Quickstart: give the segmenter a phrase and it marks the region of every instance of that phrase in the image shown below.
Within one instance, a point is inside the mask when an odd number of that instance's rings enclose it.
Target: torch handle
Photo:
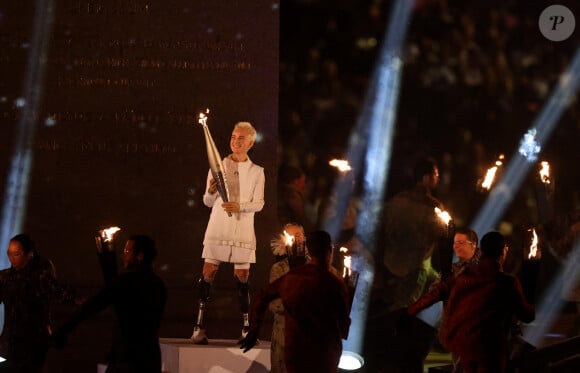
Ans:
[[[229,200],[227,186],[224,173],[223,172],[219,172],[213,173],[212,171],[214,179],[217,181],[217,186],[218,192],[224,202],[229,202]],[[229,211],[227,216],[231,217],[232,215]]]

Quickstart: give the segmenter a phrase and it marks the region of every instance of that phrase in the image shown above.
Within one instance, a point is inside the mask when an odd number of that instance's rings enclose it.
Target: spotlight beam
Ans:
[[[580,268],[580,238],[574,244],[571,252],[563,264],[563,267],[555,277],[550,286],[545,292],[542,302],[536,310],[537,319],[527,327],[523,334],[523,339],[530,344],[536,347],[540,345],[545,334],[554,324],[555,315],[564,307],[564,301],[558,296],[563,287],[569,289],[577,285],[580,281],[580,271],[574,269]],[[564,278],[564,274],[569,274],[573,274],[572,278]],[[556,296],[556,301],[552,300]]]
[[[573,99],[580,83],[580,48],[579,48],[566,72],[561,75],[557,86],[526,136],[522,139],[522,144],[527,141],[530,133],[534,133],[537,146],[537,152],[532,149],[531,154],[524,151],[517,152],[508,166],[502,178],[492,190],[484,205],[471,226],[480,236],[494,228],[513,199],[514,195],[520,187],[523,180],[536,158],[537,153],[546,142],[557,125],[560,118]]]
[[[33,19],[33,29],[30,43],[25,76],[22,89],[22,96],[18,100],[18,106],[23,106],[14,143],[14,150],[10,165],[9,173],[6,185],[0,225],[0,247],[7,247],[10,237],[16,232],[20,231],[26,214],[27,200],[33,153],[32,145],[34,141],[35,126],[38,120],[38,115],[43,89],[43,83],[48,45],[52,27],[53,17],[53,0],[37,0],[35,15]],[[9,264],[5,256],[0,256],[0,268],[7,268]],[[0,304],[0,330],[3,326],[4,318],[4,307]]]
[[[38,120],[38,115],[43,89],[43,82],[47,52],[53,19],[53,7],[52,0],[37,0],[36,5],[36,11],[33,23],[34,28],[31,37],[25,77],[22,89],[22,95],[19,101],[22,107],[21,114],[14,143],[14,151],[11,161],[8,179],[6,184],[0,229],[0,247],[6,247],[12,234],[21,230],[26,212],[26,206],[33,152],[32,146],[34,139],[35,127]],[[1,256],[0,263],[2,267],[8,266],[5,256]]]
[[[375,250],[375,238],[377,230],[377,223],[380,217],[389,168],[399,91],[402,63],[400,56],[412,12],[413,2],[408,0],[398,0],[393,5],[384,40],[371,82],[366,94],[362,112],[349,139],[348,160],[355,170],[359,171],[364,169],[363,182],[362,208],[357,219],[356,228],[357,236],[361,241],[363,249],[367,254],[359,253],[353,257],[353,269],[360,274],[350,315],[352,321],[348,338],[343,344],[344,351],[360,353],[362,349],[367,311],[368,307],[367,302],[374,276],[372,254]],[[352,191],[347,182],[343,181],[336,186],[338,204],[336,208],[339,218],[334,225],[324,225],[334,237],[340,228]]]
[[[510,163],[503,177],[493,190],[471,226],[480,236],[495,227],[521,185],[524,178],[540,150],[542,145],[546,143],[556,126],[561,116],[572,101],[580,83],[580,48],[578,48],[570,65],[564,74],[560,78],[555,90],[528,132],[535,134],[534,147],[530,149],[525,135],[523,139],[519,151]],[[561,301],[554,303],[551,299],[558,293],[563,280],[563,270],[555,278],[545,294],[540,304],[537,308],[539,317],[533,324],[529,325],[524,334],[524,339],[529,343],[536,346],[540,343],[546,330],[550,328],[557,313],[563,305]],[[579,242],[576,241],[572,255],[565,265],[577,265],[580,261],[580,253]],[[575,281],[578,281],[578,271],[576,271]]]

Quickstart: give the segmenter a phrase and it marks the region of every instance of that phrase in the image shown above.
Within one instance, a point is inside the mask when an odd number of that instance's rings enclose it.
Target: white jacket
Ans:
[[[238,163],[240,188],[239,193],[240,213],[233,213],[230,218],[221,206],[223,202],[218,192],[209,195],[208,190],[212,177],[211,169],[208,173],[203,201],[206,206],[212,208],[210,217],[203,241],[204,245],[219,246],[236,246],[256,250],[256,240],[254,228],[254,213],[262,210],[264,203],[265,176],[263,167],[256,165],[248,158],[246,162]],[[225,157],[223,161],[226,177],[233,173],[232,168],[234,161],[229,157]]]

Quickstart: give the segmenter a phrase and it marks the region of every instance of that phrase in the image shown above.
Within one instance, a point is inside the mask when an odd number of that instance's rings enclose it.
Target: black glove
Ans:
[[[256,329],[250,329],[247,334],[245,338],[239,341],[238,344],[240,345],[240,349],[244,349],[243,350],[244,353],[248,351],[254,347],[257,343],[258,339],[258,330]]]

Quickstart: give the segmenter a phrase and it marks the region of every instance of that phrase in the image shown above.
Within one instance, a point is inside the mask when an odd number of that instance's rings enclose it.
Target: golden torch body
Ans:
[[[202,125],[205,137],[206,147],[209,165],[213,177],[217,183],[217,189],[223,201],[228,202],[229,201],[226,175],[221,156],[211,135],[209,128],[205,122],[205,117],[204,120],[200,120],[200,124]],[[231,212],[227,214],[231,217]]]

